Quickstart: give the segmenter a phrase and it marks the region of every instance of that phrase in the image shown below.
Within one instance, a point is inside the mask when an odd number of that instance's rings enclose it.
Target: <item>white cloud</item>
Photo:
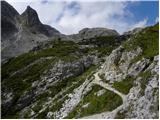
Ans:
[[[43,23],[48,24],[54,27],[64,34],[71,34],[76,33],[80,30],[86,27],[104,27],[108,28],[115,29],[120,33],[122,33],[133,28],[134,27],[139,27],[143,26],[147,24],[147,20],[144,20],[136,22],[131,19],[135,16],[127,9],[128,4],[130,4],[130,2],[108,2],[104,0],[99,1],[98,3],[97,0],[92,1],[88,0],[88,2],[84,2],[83,0],[78,0],[73,4],[71,4],[73,0],[69,0],[69,2],[65,1],[67,0],[61,0],[63,1],[59,2],[56,0],[50,1],[52,0],[45,0],[47,2],[43,3],[42,2],[43,0],[35,2],[36,0],[31,1],[31,0],[26,1],[28,2],[13,2],[13,0],[6,0],[10,3],[21,13],[26,9],[27,5],[29,5],[37,11],[40,19]],[[76,7],[73,6],[75,5]]]
[[[124,9],[126,5],[125,3],[118,3],[118,4],[114,2],[95,2],[89,3],[81,2],[77,4],[80,4],[81,8],[77,15],[73,16],[72,16],[67,8],[64,13],[64,14],[60,20],[59,19],[58,25],[57,27],[63,32],[72,33],[77,32],[81,29],[85,27],[103,27],[114,28],[115,24],[119,24],[117,23],[120,22],[122,18],[122,15],[125,15],[126,13],[124,10]],[[53,26],[55,26],[57,23],[52,22]],[[117,20],[115,22],[115,16],[117,16]]]
[[[159,22],[159,17],[158,16],[155,20],[155,23]]]
[[[142,27],[142,28],[145,27],[146,27],[148,19],[147,21],[147,18],[145,19],[141,21],[140,21],[132,26],[131,25],[131,29]]]

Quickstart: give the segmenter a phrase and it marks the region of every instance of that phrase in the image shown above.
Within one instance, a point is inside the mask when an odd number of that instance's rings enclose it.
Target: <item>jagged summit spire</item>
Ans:
[[[27,9],[32,9],[28,4]]]
[[[35,10],[29,6],[27,6],[26,10],[21,14],[23,15],[21,15],[23,19],[25,24],[30,26],[40,24],[42,23],[40,21],[37,13],[36,10]]]
[[[26,9],[28,11],[35,11],[36,12],[32,7],[28,5]]]

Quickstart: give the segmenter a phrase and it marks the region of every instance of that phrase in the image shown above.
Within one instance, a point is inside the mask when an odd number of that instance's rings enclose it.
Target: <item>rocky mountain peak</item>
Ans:
[[[13,57],[21,54],[27,52],[35,47],[41,42],[47,41],[51,38],[49,37],[54,37],[61,36],[61,33],[54,28],[48,25],[42,24],[40,21],[37,13],[36,10],[35,10],[29,6],[28,5],[26,9],[20,16],[19,14],[10,4],[4,1],[1,1],[1,12],[2,10],[1,18],[1,22],[2,48],[2,59],[5,60],[11,57]]]
[[[119,36],[119,34],[116,30],[105,28],[99,27],[95,27],[97,28],[85,28],[81,30],[80,30],[78,34],[70,35],[71,38],[76,39],[76,41],[87,40],[98,37],[109,36]]]
[[[79,31],[79,34],[89,35],[102,36],[107,36],[114,35],[118,35],[120,34],[116,31],[111,29],[98,27],[96,28],[85,28]]]
[[[19,13],[9,4],[5,1],[1,1],[1,13],[2,17],[14,18],[14,17],[19,15]]]
[[[26,10],[23,12],[21,16],[23,20],[24,24],[29,25],[29,26],[41,24],[41,22],[40,21],[37,13],[36,10],[35,10],[29,6],[27,6]]]
[[[31,10],[36,11],[28,5],[27,8],[27,10]]]

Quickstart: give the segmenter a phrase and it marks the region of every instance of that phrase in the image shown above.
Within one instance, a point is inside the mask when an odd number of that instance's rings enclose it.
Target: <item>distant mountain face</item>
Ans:
[[[1,13],[2,21],[1,19],[2,28],[2,61],[6,60],[12,57],[14,57],[27,52],[31,50],[37,46],[38,45],[42,43],[42,44],[48,41],[52,40],[56,38],[59,38],[63,40],[68,40],[77,42],[81,41],[85,39],[87,40],[92,38],[104,36],[118,36],[119,34],[114,30],[109,29],[105,28],[85,28],[81,30],[78,34],[68,35],[69,36],[60,33],[59,31],[52,27],[48,25],[43,24],[39,19],[37,12],[29,6],[28,6],[24,12],[20,15],[19,14],[11,5],[4,1],[1,1],[2,8],[1,6],[2,14]]]
[[[79,31],[79,32],[80,33],[71,35],[69,36],[73,39],[76,39],[76,41],[88,40],[93,38],[105,36],[119,36],[119,33],[116,31],[111,29],[103,28],[99,28],[101,27],[97,28],[85,28]]]
[[[79,34],[84,35],[87,39],[87,37],[91,37],[106,36],[112,36],[110,35],[114,36],[113,35],[117,36],[120,34],[116,31],[111,29],[103,28],[86,28],[82,29],[80,32],[79,30]]]
[[[27,8],[22,15],[18,15],[20,14],[10,5],[6,2],[5,1],[1,1],[1,8],[2,12],[1,16],[2,34],[2,61],[9,58],[14,57],[23,53],[27,52],[32,49],[36,46],[41,42],[44,42],[48,40],[53,37],[61,36],[62,35],[59,31],[54,28],[53,28],[50,26],[42,24],[39,19],[38,16],[37,12],[35,10],[28,6]]]

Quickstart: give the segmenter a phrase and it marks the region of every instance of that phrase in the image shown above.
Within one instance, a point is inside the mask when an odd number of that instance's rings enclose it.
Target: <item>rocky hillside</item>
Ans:
[[[26,10],[22,15],[19,15],[12,6],[5,2],[2,2],[2,56],[6,61],[2,63],[1,78],[1,96],[2,100],[1,105],[1,118],[28,118],[47,119],[74,118],[97,118],[101,119],[106,118],[139,118],[143,119],[145,118],[152,119],[159,118],[159,51],[159,24],[152,26],[133,30],[128,32],[123,35],[119,35],[116,31],[105,28],[85,28],[75,35],[71,35],[67,36],[63,35],[53,28],[52,28],[41,23],[38,18],[37,12],[28,6]]]

